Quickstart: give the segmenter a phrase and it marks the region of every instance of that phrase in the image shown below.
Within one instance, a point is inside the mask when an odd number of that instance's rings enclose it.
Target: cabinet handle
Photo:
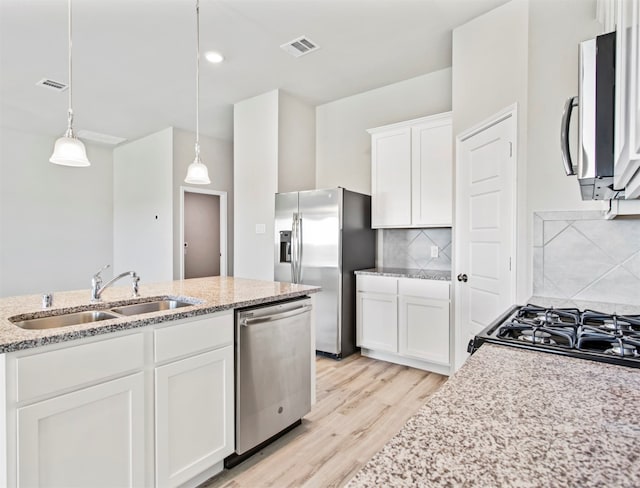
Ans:
[[[461,282],[467,282],[468,280],[468,276],[465,274],[458,274],[457,276],[457,280]]]

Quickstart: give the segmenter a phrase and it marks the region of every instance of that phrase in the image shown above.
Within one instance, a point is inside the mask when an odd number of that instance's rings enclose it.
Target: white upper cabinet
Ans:
[[[452,191],[452,135],[451,112],[445,113],[380,127],[368,130],[372,138],[372,227],[377,228],[438,227],[451,225]]]
[[[411,225],[412,204],[411,199],[411,127],[397,127],[377,133],[372,132],[372,227],[402,227]]]
[[[616,5],[616,95],[614,155],[615,159],[614,180],[614,188],[625,188],[625,195],[627,199],[640,197],[640,174],[638,170],[640,166],[640,35],[639,31],[640,13],[640,0],[617,0]]]

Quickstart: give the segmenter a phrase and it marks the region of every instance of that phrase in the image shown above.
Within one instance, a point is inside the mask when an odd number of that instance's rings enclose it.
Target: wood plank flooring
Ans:
[[[318,356],[316,360],[317,374],[317,402],[299,426],[243,463],[222,473],[203,484],[200,488],[319,487],[342,487],[404,424],[446,380],[444,376],[368,358],[355,354],[341,361],[337,361]]]

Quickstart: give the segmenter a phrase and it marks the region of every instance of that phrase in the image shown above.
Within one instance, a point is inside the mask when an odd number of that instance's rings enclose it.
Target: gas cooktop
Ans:
[[[469,343],[468,352],[472,353],[486,342],[542,351],[627,366],[640,368],[640,315],[626,315],[606,314],[591,310],[581,310],[573,308],[547,308],[530,304],[514,307],[481,332]]]

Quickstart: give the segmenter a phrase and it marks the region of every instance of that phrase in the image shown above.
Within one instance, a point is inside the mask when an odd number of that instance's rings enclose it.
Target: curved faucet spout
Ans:
[[[135,271],[130,271],[124,272],[114,277],[110,280],[103,284],[102,281],[101,272],[110,266],[108,264],[99,271],[92,277],[91,301],[93,302],[100,301],[102,292],[107,288],[120,279],[127,276],[131,276],[132,280],[132,297],[138,297],[139,283],[140,278]]]

